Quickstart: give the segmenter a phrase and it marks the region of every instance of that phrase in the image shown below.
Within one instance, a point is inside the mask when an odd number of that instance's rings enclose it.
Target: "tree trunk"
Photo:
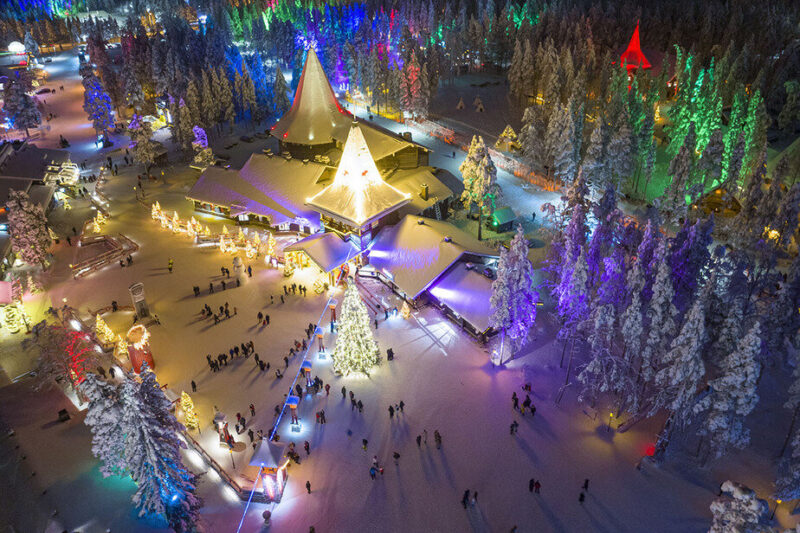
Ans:
[[[560,368],[563,368],[563,363],[567,345],[568,341],[568,339],[564,341],[560,363]]]
[[[667,448],[673,428],[673,421],[675,414],[673,410],[669,415],[661,431],[658,436],[653,457],[657,461],[662,460]]]
[[[479,206],[478,225],[478,241],[482,240],[482,206]]]
[[[565,378],[565,382],[556,400],[556,404],[559,404],[568,385],[571,371],[572,364],[574,353],[574,346],[575,342],[573,338],[570,350],[570,356],[568,360],[568,365],[566,374]]]
[[[798,410],[800,410],[800,403],[795,407],[791,421],[790,426],[785,439],[782,447],[778,456],[779,458],[783,456],[790,441],[798,413]]]

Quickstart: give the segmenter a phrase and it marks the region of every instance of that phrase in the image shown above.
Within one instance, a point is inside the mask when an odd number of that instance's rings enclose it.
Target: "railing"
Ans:
[[[99,255],[85,260],[75,264],[70,265],[75,279],[88,275],[126,255],[129,255],[138,250],[139,246],[134,241],[119,233],[117,239],[104,235],[100,236],[98,241],[94,236],[86,239],[92,239],[91,243],[105,241],[113,248]]]
[[[205,450],[187,431],[180,432],[186,440],[196,452],[200,454],[203,458],[236,493],[242,500],[248,500],[251,495],[251,491],[255,492],[252,500],[260,502],[267,502],[267,498],[265,494],[260,492],[256,492],[251,488],[247,488],[243,487],[225,471],[221,465],[212,457]]]

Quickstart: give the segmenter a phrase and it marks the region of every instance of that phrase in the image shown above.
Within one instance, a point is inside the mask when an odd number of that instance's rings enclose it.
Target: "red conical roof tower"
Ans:
[[[637,25],[627,48],[620,56],[620,63],[625,65],[629,73],[638,68],[648,69],[652,66],[641,50],[639,32],[639,23],[637,20]]]

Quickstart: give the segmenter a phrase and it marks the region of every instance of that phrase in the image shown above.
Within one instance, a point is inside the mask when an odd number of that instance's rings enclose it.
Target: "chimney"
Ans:
[[[422,200],[427,201],[428,199],[428,193],[429,191],[427,183],[422,183],[420,189],[420,196]]]

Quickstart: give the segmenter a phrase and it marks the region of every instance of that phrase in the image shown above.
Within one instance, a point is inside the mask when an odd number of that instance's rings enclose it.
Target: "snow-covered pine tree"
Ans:
[[[38,127],[41,123],[41,116],[33,98],[27,94],[25,86],[19,79],[13,79],[5,83],[4,92],[4,100],[3,111],[15,127],[21,131],[24,130],[27,137],[31,128]]]
[[[557,132],[557,141],[553,146],[552,152],[553,156],[554,177],[563,184],[570,184],[574,181],[578,168],[578,162],[575,157],[576,151],[575,142],[576,132],[572,113],[570,113],[568,108],[564,107],[558,116],[564,127]]]
[[[694,124],[692,123],[682,145],[670,163],[668,173],[672,178],[663,195],[661,206],[662,210],[671,220],[676,221],[685,217],[687,209],[686,198],[687,190],[691,183],[692,175],[694,171],[694,146],[696,142],[694,131]]]
[[[180,145],[182,150],[187,153],[192,150],[192,143],[194,135],[193,128],[194,124],[192,121],[192,113],[189,107],[184,102],[182,98],[178,104],[178,115],[176,136]]]
[[[763,197],[763,187],[766,174],[767,150],[766,144],[764,144],[759,161],[755,166],[746,190],[741,200],[741,209],[734,219],[733,224],[735,229],[735,233],[740,240],[745,241],[749,237],[760,238],[763,231],[763,225],[757,228],[757,225],[760,221],[760,214],[758,208]]]
[[[370,318],[366,307],[361,298],[355,283],[349,283],[343,301],[337,331],[337,338],[333,356],[333,366],[335,371],[340,374],[347,375],[351,373],[367,373],[378,361],[378,347],[370,327]]]
[[[761,369],[757,359],[761,351],[760,324],[756,322],[745,337],[741,339],[736,348],[723,361],[720,376],[709,382],[710,391],[701,398],[693,409],[695,415],[702,414],[703,420],[697,434],[709,437],[709,449],[713,451],[715,457],[719,458],[731,448],[743,449],[750,442],[750,432],[744,425],[744,418],[751,413],[759,400],[756,388]]]
[[[123,405],[123,431],[125,435],[125,458],[131,477],[138,485],[132,500],[140,515],[155,514],[165,517],[172,528],[178,531],[192,530],[199,519],[199,512],[202,502],[195,494],[195,475],[182,464],[181,449],[186,446],[177,436],[184,428],[170,411],[170,403],[156,380],[154,373],[145,367],[140,374],[140,380],[127,374],[121,388],[121,397]]]
[[[631,370],[640,366],[641,353],[644,330],[643,326],[644,310],[642,299],[642,293],[645,282],[643,272],[639,258],[636,258],[628,272],[627,283],[630,300],[625,310],[620,317],[620,331],[622,336],[623,350],[623,359]],[[634,387],[626,400],[627,409],[633,414],[637,414],[641,404],[641,400],[638,387]]]
[[[765,517],[768,507],[763,501],[758,498],[754,491],[738,483],[728,480],[723,483],[720,488],[723,494],[714,500],[710,506],[712,514],[712,523],[708,533],[763,533],[771,529],[765,525]]]
[[[133,159],[144,166],[145,173],[148,173],[156,158],[157,143],[152,140],[152,128],[150,123],[143,120],[140,116],[134,115],[128,127],[129,133],[133,144],[132,149]]]
[[[219,122],[220,108],[220,103],[215,96],[212,81],[214,73],[213,68],[210,76],[207,70],[202,70],[201,81],[201,110],[199,114],[203,126],[207,129],[213,127]]]
[[[546,126],[542,106],[535,105],[527,108],[523,115],[522,126],[519,138],[522,153],[526,161],[538,170],[543,168],[546,163],[544,157],[545,150]]]
[[[618,191],[630,180],[633,174],[633,166],[634,158],[633,147],[635,146],[633,132],[631,128],[629,115],[627,110],[627,106],[623,106],[615,128],[612,132],[607,146],[606,155],[609,172],[613,184]]]
[[[113,105],[110,98],[106,92],[100,81],[96,76],[92,75],[83,82],[85,92],[83,109],[85,110],[96,132],[105,136],[115,125],[113,111]]]
[[[687,424],[690,420],[700,386],[705,375],[705,365],[702,358],[706,335],[705,324],[705,302],[697,297],[685,320],[678,336],[673,339],[669,350],[662,359],[662,365],[655,375],[655,384],[658,389],[651,411],[653,413],[662,408],[670,410],[670,430]]]
[[[40,264],[44,269],[49,249],[52,245],[52,240],[48,231],[46,223],[47,219],[41,206],[32,202],[27,192],[11,190],[5,206],[8,214],[9,231],[12,242],[12,250],[25,262],[31,265]]]
[[[512,354],[522,346],[527,338],[529,330],[535,324],[539,294],[533,285],[534,270],[528,258],[528,243],[520,224],[508,249],[502,249],[497,271],[497,278],[492,284],[492,294],[490,300],[491,312],[489,320],[491,326],[504,337],[503,343],[509,342]]]
[[[221,111],[221,118],[228,123],[231,132],[232,133],[236,115],[235,100],[232,85],[223,67],[219,67],[217,73],[218,87],[217,91],[220,97]]]
[[[119,388],[93,373],[87,373],[80,387],[81,392],[88,402],[88,408],[84,422],[90,429],[92,433],[92,454],[101,461],[100,472],[106,477],[113,475],[121,476],[126,474],[127,466],[124,453],[125,447],[125,437],[122,426],[123,409],[119,396]]]
[[[525,68],[524,63],[524,48],[521,41],[517,38],[514,45],[514,49],[511,61],[510,67],[507,73],[507,78],[509,86],[509,92],[511,96],[519,102],[522,102],[524,97],[524,81],[523,77]]]
[[[607,166],[605,144],[604,146],[603,120],[597,120],[591,134],[586,154],[582,164],[582,170],[589,184],[598,194],[602,194],[611,183],[610,173]]]
[[[580,402],[586,402],[594,406],[600,394],[610,392],[614,388],[613,380],[619,378],[616,359],[612,356],[612,345],[616,315],[614,307],[610,305],[598,305],[594,309],[587,321],[587,328],[590,332],[588,337],[589,347],[589,362],[583,366],[577,376],[577,381],[582,384],[582,389],[578,397]]]
[[[84,333],[71,330],[59,325],[48,324],[40,328],[38,334],[27,338],[23,341],[22,345],[26,350],[32,348],[37,351],[36,372],[36,389],[40,390],[57,386],[57,383],[66,382],[76,391],[88,373],[97,367],[99,362],[96,352]]]
[[[781,459],[777,467],[776,490],[775,497],[788,500],[800,499],[800,429],[795,428],[797,417],[800,410],[800,365],[795,359],[795,368],[792,375],[793,379],[788,391],[788,397],[784,407],[793,411],[791,423],[780,454]],[[790,445],[790,457],[783,458],[786,449]]]
[[[273,85],[274,105],[273,109],[276,115],[281,116],[288,110],[291,105],[288,95],[289,89],[280,67],[276,67],[275,80]]]
[[[724,148],[722,129],[716,129],[711,135],[698,162],[698,168],[702,172],[703,176],[704,189],[707,191],[715,189],[721,183],[722,169],[722,159]]]
[[[658,245],[653,261],[657,263],[657,272],[652,287],[652,293],[646,313],[647,321],[647,336],[641,354],[642,362],[640,371],[641,377],[645,384],[650,383],[654,378],[671,339],[675,338],[677,327],[676,321],[678,313],[672,302],[674,295],[671,276],[671,270],[666,257],[666,243],[662,240]]]

